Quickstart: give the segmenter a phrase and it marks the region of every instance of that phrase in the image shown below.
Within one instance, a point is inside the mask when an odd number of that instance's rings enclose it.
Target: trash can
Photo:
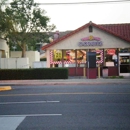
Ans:
[[[103,78],[108,77],[108,67],[104,66],[102,70],[102,76],[105,77]]]

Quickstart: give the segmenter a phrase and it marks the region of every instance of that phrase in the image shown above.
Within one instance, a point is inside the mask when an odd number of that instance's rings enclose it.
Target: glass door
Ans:
[[[130,76],[130,53],[119,53],[119,75],[122,76]]]

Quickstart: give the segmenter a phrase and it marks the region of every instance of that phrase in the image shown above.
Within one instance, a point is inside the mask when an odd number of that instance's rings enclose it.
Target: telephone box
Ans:
[[[87,78],[89,79],[93,79],[97,78],[97,74],[96,63],[96,52],[88,52],[87,55]]]

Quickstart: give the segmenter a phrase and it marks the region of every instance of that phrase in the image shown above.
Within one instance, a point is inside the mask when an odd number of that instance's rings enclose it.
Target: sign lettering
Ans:
[[[79,41],[78,46],[81,46],[79,47],[84,46],[102,46],[103,44],[101,40],[100,42],[100,38],[91,36],[83,38],[82,38],[80,42]]]

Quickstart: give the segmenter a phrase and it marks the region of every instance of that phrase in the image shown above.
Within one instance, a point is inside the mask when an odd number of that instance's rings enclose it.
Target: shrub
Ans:
[[[1,69],[0,72],[0,80],[15,80],[30,79],[68,79],[68,69],[66,68],[36,68],[34,69]]]

